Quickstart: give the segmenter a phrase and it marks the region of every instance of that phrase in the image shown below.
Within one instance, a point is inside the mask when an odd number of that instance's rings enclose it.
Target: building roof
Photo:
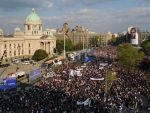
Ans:
[[[42,22],[40,18],[36,13],[34,8],[33,8],[31,13],[27,16],[25,24],[35,24],[33,23],[38,24],[42,24]]]

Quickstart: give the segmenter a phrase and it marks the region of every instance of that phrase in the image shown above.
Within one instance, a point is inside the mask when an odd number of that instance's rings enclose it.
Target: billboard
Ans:
[[[128,30],[130,41],[130,43],[134,45],[138,45],[139,43],[139,36],[138,38],[139,33],[137,32],[139,32],[138,28],[134,27],[129,27]]]
[[[17,84],[17,82],[16,78],[2,78],[4,79],[0,79],[0,91],[13,89],[16,88]]]
[[[29,75],[29,79],[30,81],[35,80],[41,76],[41,70],[40,69],[36,69],[31,71],[30,71]]]

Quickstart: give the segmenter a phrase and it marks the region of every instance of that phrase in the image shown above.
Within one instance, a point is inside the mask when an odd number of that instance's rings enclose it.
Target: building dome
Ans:
[[[33,8],[31,13],[27,16],[25,24],[42,24],[42,22],[40,18],[36,13],[34,8]]]
[[[19,27],[17,27],[16,26],[15,31],[21,31]]]
[[[0,32],[3,32],[2,28],[1,30],[0,28]]]

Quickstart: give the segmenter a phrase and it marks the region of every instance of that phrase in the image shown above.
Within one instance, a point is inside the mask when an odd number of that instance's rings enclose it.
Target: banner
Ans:
[[[41,70],[40,69],[36,69],[31,71],[30,71],[29,75],[29,79],[30,81],[35,80],[41,76]]]
[[[17,84],[17,82],[16,78],[7,78],[3,79],[0,79],[0,91],[13,89],[16,88]]]
[[[91,102],[90,98],[88,98],[84,101],[77,101],[76,104],[78,105],[82,105],[86,106],[89,105],[90,107]]]
[[[103,78],[92,78],[91,76],[90,80],[96,80],[101,81],[105,79]]]
[[[134,27],[130,27],[129,29],[128,27],[128,31],[130,35],[128,36],[130,36],[130,40],[131,44],[136,45],[140,44],[139,43],[139,40],[138,33],[139,35],[138,30],[139,32],[138,28]]]

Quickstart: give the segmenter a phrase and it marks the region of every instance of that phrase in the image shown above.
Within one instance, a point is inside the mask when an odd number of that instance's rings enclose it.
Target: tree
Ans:
[[[74,50],[74,45],[72,41],[70,40],[72,39],[66,39],[66,51],[70,51]]]
[[[110,43],[111,44],[115,46],[119,46],[117,45],[124,43],[129,43],[130,42],[130,38],[128,33],[125,35],[120,34],[119,36],[115,38],[115,36],[113,35],[111,40]]]
[[[83,49],[83,45],[80,41],[80,43],[77,43],[75,46],[76,50],[82,50]]]
[[[38,51],[37,49],[32,57],[33,60],[38,61],[39,61],[47,57],[48,55],[45,50],[42,49],[38,49]]]
[[[96,37],[91,38],[89,42],[90,44],[90,45],[94,46],[98,46],[99,39],[98,41],[99,38],[95,36]]]
[[[117,58],[119,65],[124,66],[130,68],[131,66],[134,67],[138,65],[139,65],[139,64],[144,58],[144,53],[140,51],[136,48],[134,48],[131,44],[125,43],[127,44],[122,44],[118,46],[117,51]]]
[[[56,41],[56,50],[58,53],[62,53],[62,52],[64,48],[64,41],[60,39],[59,39],[57,40]]]
[[[105,80],[105,92],[107,93],[110,89],[112,86],[113,82],[117,80],[117,75],[115,71],[108,69],[107,72]]]
[[[146,40],[142,43],[142,47],[144,52],[147,56],[150,56],[150,39],[147,40]]]
[[[56,39],[56,48],[57,52],[62,53],[64,48],[64,41],[62,39],[58,39],[57,41]],[[72,41],[70,40],[72,39],[66,39],[65,42],[66,44],[65,45],[66,51],[70,51],[74,50],[74,46]]]

